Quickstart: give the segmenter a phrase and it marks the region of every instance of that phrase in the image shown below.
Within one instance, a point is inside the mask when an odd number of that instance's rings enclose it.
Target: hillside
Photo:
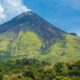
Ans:
[[[5,32],[9,33],[10,32],[14,32],[16,36],[18,33],[18,32],[23,31],[29,31],[34,32],[41,38],[43,38],[41,39],[45,42],[52,43],[53,41],[54,39],[54,41],[58,38],[62,37],[63,32],[64,34],[67,33],[62,30],[54,26],[45,20],[41,17],[35,13],[30,11],[29,11],[24,13],[23,13],[17,16],[13,19],[1,25],[0,26],[0,33],[5,33]]]
[[[1,61],[5,60],[4,61],[8,59],[14,59],[25,58],[23,57],[27,58],[34,59],[34,58],[39,60],[42,61],[46,61],[51,63],[55,62],[53,63],[61,61],[65,62],[69,61],[67,62],[74,61],[80,59],[80,37],[77,37],[79,36],[69,34],[64,31],[61,30],[57,28],[36,14],[37,13],[32,12],[28,11],[30,12],[26,12],[21,14],[10,21],[6,23],[5,23],[2,25],[0,25],[0,59]]]
[[[0,80],[80,80],[80,37],[73,33],[68,33],[54,26],[33,12],[26,12],[19,15],[13,19],[1,25],[0,26]]]
[[[68,34],[64,35],[64,37],[60,39],[58,39],[50,45],[48,43],[45,47],[45,43],[43,43],[41,39],[38,35],[33,32],[27,31],[29,32],[25,32],[21,31],[21,33],[20,31],[18,35],[15,39],[13,36],[15,36],[15,33],[6,33],[1,36],[0,41],[0,60],[4,61],[2,60],[13,59],[25,58],[36,59],[42,61],[46,61],[51,63],[60,62],[58,61],[68,62],[78,60],[80,59],[80,37],[76,36],[73,36]]]

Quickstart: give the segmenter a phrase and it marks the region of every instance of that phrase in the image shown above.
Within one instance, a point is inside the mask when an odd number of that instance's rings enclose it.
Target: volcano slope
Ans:
[[[13,19],[1,25],[0,26],[0,61],[4,61],[12,59],[21,59],[25,58],[32,59],[36,59],[40,61],[46,61],[50,63],[63,62],[68,62],[78,60],[80,60],[80,37],[78,36],[69,34],[62,30],[54,26],[36,14],[36,13],[29,11],[30,12],[26,12],[19,15]]]

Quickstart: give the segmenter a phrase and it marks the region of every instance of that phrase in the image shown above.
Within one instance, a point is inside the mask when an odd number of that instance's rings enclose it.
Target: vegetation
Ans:
[[[3,63],[0,63],[0,80],[80,80],[80,61],[78,61],[70,63],[59,63],[53,64],[55,65],[45,62],[41,62],[35,59],[29,59],[23,58],[25,59],[19,59],[15,61],[11,60],[7,61]]]
[[[46,58],[45,59],[49,62],[53,63],[52,62],[72,62],[72,61],[80,60],[80,38],[78,36],[72,36],[72,35],[65,35],[64,38],[58,40],[54,44],[52,44],[51,48],[47,54],[43,56],[43,58],[46,56]],[[52,61],[52,62],[51,61]]]
[[[1,36],[0,37],[0,80],[80,80],[80,37],[75,36],[71,35],[63,35],[65,36],[61,39],[56,40],[56,42],[52,43],[50,47],[47,43],[47,46],[46,46],[42,39],[36,34],[33,32],[24,32],[22,31],[16,34],[12,32],[4,34]],[[47,50],[47,51],[44,50],[48,49]]]
[[[16,33],[16,34],[12,32],[2,35],[2,37],[0,37],[0,60],[3,61],[10,59],[16,59],[27,58],[36,59],[42,61],[46,61],[50,63],[63,62],[69,62],[73,61],[80,60],[80,37],[71,35],[63,35],[65,36],[61,39],[56,40],[56,42],[55,42],[50,46],[47,44],[46,46],[45,44],[39,36],[33,32],[26,32],[20,31],[22,32]]]

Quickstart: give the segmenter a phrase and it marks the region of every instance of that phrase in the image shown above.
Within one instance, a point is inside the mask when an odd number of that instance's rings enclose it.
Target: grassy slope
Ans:
[[[41,61],[49,61],[47,62],[53,63],[61,61],[62,63],[62,61],[64,62],[69,61],[67,62],[72,61],[74,61],[80,59],[80,37],[69,35],[65,35],[65,38],[60,40],[58,40],[54,43],[56,44],[52,44],[49,51],[45,54],[42,53],[40,47],[41,49],[42,43],[42,41],[40,39],[35,33],[31,32],[20,32],[16,39],[15,38],[14,36],[13,38],[14,33],[8,33],[8,34],[5,38],[5,36],[1,38],[0,39],[0,59],[4,59],[5,60],[11,57],[13,60],[14,56],[16,58],[21,58],[25,57],[29,58],[33,58],[37,59]]]
[[[78,60],[80,59],[80,38],[76,36],[68,35],[66,35],[64,39],[58,40],[57,40],[55,44],[52,44],[51,50],[49,52],[46,56],[47,57],[43,56],[44,57],[46,57],[44,58],[48,60],[48,62],[54,62],[52,61],[56,62],[60,62],[58,61],[62,62],[66,62],[69,61],[67,62]]]

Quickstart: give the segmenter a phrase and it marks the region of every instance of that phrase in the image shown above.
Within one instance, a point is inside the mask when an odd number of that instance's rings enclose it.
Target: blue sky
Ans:
[[[45,19],[54,25],[68,32],[74,32],[78,34],[79,36],[80,34],[80,0],[5,0],[0,0],[1,5],[2,3],[1,7],[4,7],[4,9],[3,13],[6,13],[6,15],[2,14],[4,15],[2,15],[3,18],[6,17],[5,19],[1,19],[0,23],[6,22],[7,21],[17,15],[25,11],[25,10],[28,11],[31,9],[33,11],[37,13]],[[10,6],[14,4],[13,3],[17,3],[16,6],[16,8],[15,9],[11,9],[15,7],[14,6],[12,7]],[[7,7],[8,6],[6,9],[5,5],[5,3]],[[11,2],[11,5],[8,4]],[[6,1],[5,2],[4,2],[2,1]],[[8,3],[6,2],[7,1],[8,1]],[[8,16],[8,19],[7,17],[6,16]],[[9,13],[9,16],[8,15]]]

